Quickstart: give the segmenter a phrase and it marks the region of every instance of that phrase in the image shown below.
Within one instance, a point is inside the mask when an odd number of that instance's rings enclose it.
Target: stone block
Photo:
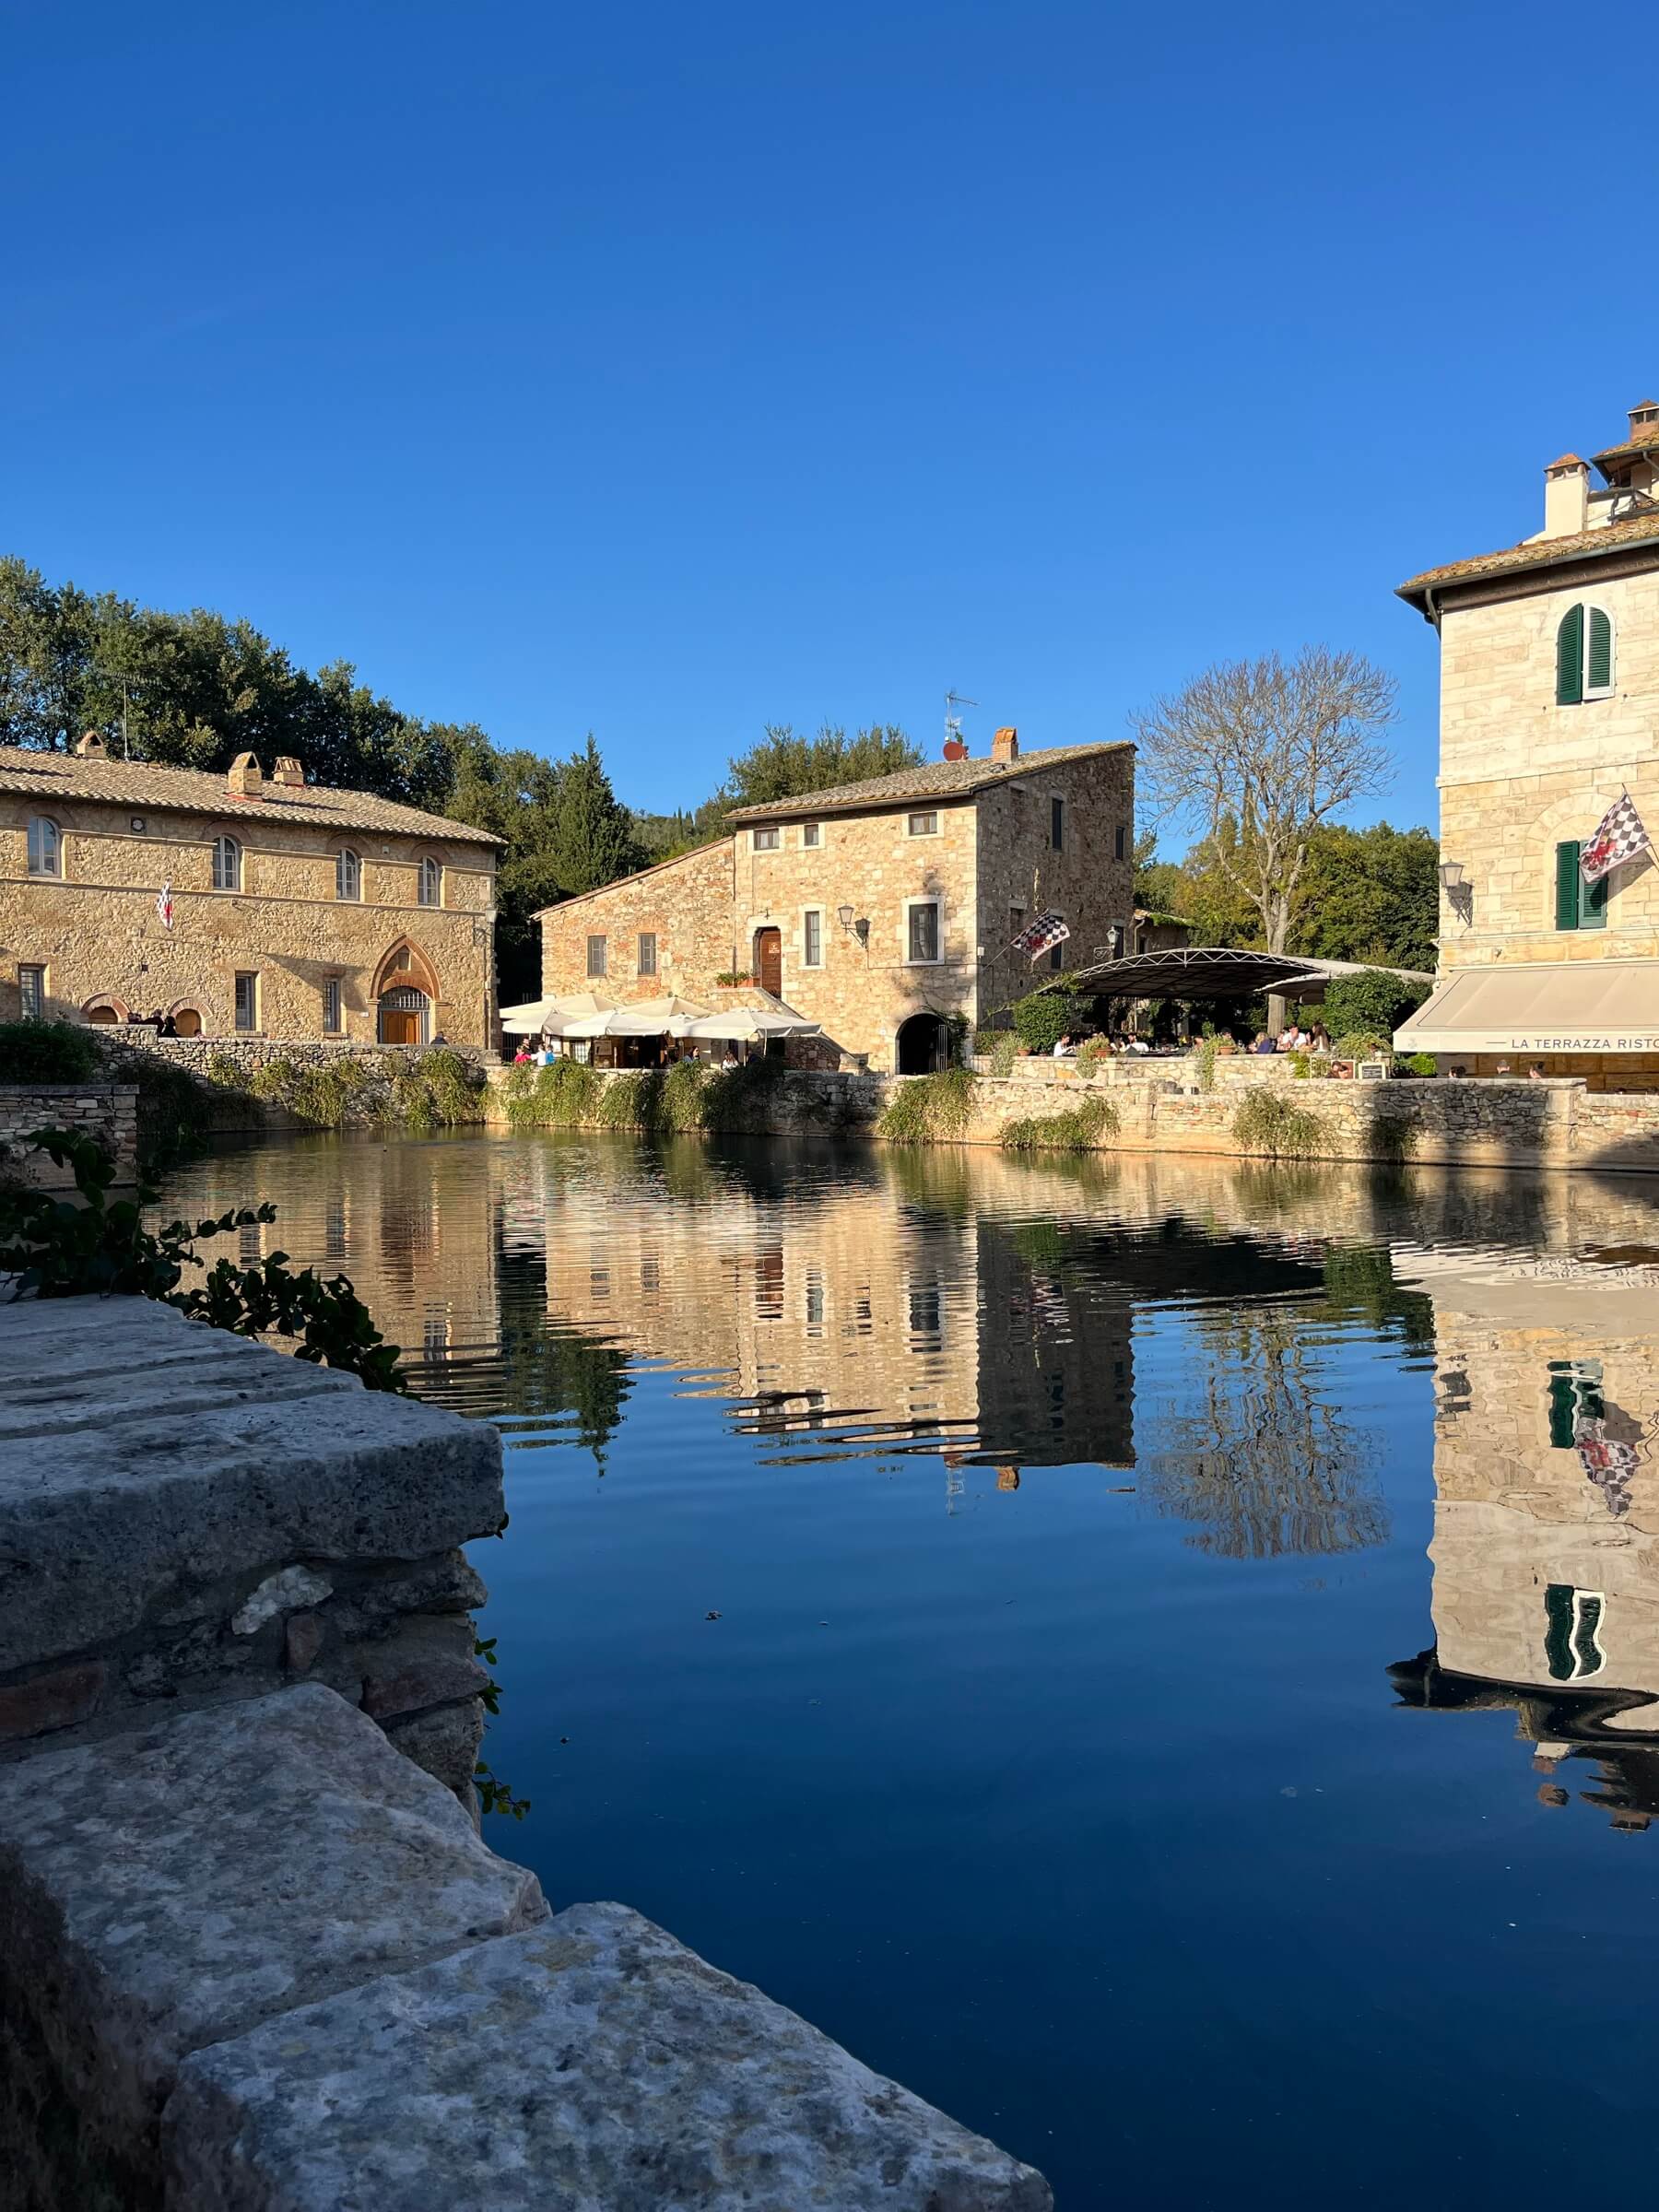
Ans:
[[[57,2088],[119,2159],[144,2161],[157,2115],[186,2054],[364,1982],[537,1923],[547,1911],[535,1876],[489,1853],[453,1795],[393,1748],[374,1724],[321,1685],[308,1684],[229,1705],[176,1714],[162,1723],[83,1747],[44,1751],[0,1774],[0,2011],[48,2056]]]
[[[390,1394],[366,1393],[356,1378],[194,1323],[153,1300],[88,1298],[0,1306],[0,1672],[109,1641],[226,1577],[264,1575],[302,1562],[428,1559],[501,1526],[500,1444],[493,1429]]]
[[[481,1700],[475,1697],[386,1724],[387,1736],[399,1752],[458,1794],[470,1814],[477,1765],[484,1732],[484,1710]]]
[[[730,1978],[622,1905],[575,1905],[535,1930],[481,1944],[418,1970],[386,1976],[194,2053],[183,2065],[162,2126],[170,2207],[194,2212],[336,2212],[343,2205],[401,2212],[486,2202],[496,2212],[1048,2212],[1053,2197],[1041,2176],[880,2076],[754,1987]]]
[[[101,1661],[88,1661],[41,1673],[25,1681],[0,1687],[0,1745],[27,1740],[83,1723],[98,1712],[107,1685],[108,1668]]]
[[[410,1619],[384,1648],[384,1665],[361,1681],[361,1708],[372,1717],[383,1721],[480,1694],[490,1679],[474,1655],[474,1626],[468,1618]]]

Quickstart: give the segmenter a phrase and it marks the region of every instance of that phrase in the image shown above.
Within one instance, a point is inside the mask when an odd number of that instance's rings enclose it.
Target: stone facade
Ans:
[[[58,1168],[41,1153],[28,1149],[26,1140],[35,1131],[45,1127],[65,1128],[97,1138],[112,1155],[119,1182],[135,1181],[137,1163],[137,1087],[128,1084],[0,1084],[0,1173],[19,1172],[29,1182],[45,1188],[73,1188],[74,1175],[68,1168]]]
[[[79,754],[73,757],[0,749],[0,1020],[36,1006],[49,1017],[110,1023],[159,1008],[205,1035],[419,1042],[438,1036],[477,1046],[494,1042],[494,841],[468,827],[366,796],[262,778],[255,763],[226,779]],[[216,846],[235,840],[234,888],[215,888]],[[165,885],[174,903],[171,928],[157,909]]]
[[[853,805],[833,790],[769,810],[752,809],[727,839],[543,913],[543,994],[553,997],[590,990],[613,997],[711,996],[722,973],[754,977],[821,1028],[833,1045],[879,1069],[899,1065],[901,1029],[931,1054],[942,1021],[959,1018],[971,1029],[1054,971],[1008,949],[1014,931],[1049,906],[1063,912],[1073,933],[1062,954],[1066,968],[1106,956],[1117,929],[1126,946],[1132,913],[1133,748],[1124,745],[1050,750],[1020,758],[1011,733],[996,775],[976,788],[967,773],[946,781],[936,770],[892,776]],[[605,941],[603,976],[589,957],[589,939]],[[653,965],[641,970],[640,935],[648,932]],[[916,908],[934,907],[937,921],[912,924]]]
[[[1592,493],[1588,465],[1569,454],[1547,471],[1546,529],[1508,552],[1435,570],[1400,588],[1438,627],[1441,643],[1441,850],[1445,860],[1462,866],[1464,882],[1441,893],[1440,973],[1500,964],[1653,961],[1659,993],[1659,872],[1650,855],[1612,873],[1602,926],[1561,926],[1557,906],[1558,848],[1571,841],[1588,841],[1610,805],[1628,790],[1645,823],[1659,834],[1659,514],[1650,504],[1659,476],[1659,425],[1644,408],[1632,413],[1631,443],[1596,457],[1608,484]],[[1602,684],[1583,661],[1581,699],[1558,701],[1558,649],[1564,620],[1577,608],[1606,617],[1610,663]],[[1659,1088],[1659,1053],[1544,1053],[1547,1073],[1581,1075],[1595,1086]],[[1498,1056],[1457,1054],[1471,1075],[1496,1071]]]

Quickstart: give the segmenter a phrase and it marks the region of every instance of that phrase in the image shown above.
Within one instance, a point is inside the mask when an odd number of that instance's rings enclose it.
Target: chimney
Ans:
[[[1629,411],[1630,441],[1635,443],[1650,441],[1659,435],[1659,403],[1650,399],[1640,402]]]
[[[1588,525],[1589,465],[1569,452],[1546,468],[1546,514],[1542,535],[1546,539],[1563,537],[1582,533]]]
[[[1008,726],[996,729],[994,734],[991,757],[994,761],[1008,762],[1018,759],[1019,750],[1017,727]]]
[[[74,749],[77,757],[98,759],[106,758],[106,749],[103,740],[98,732],[89,730],[83,734],[76,742]]]
[[[251,798],[262,796],[264,779],[256,758],[251,751],[243,751],[236,756],[228,773],[227,787],[230,795]]]
[[[275,760],[271,779],[273,785],[293,788],[302,787],[304,782],[303,772],[300,761],[293,756],[280,756]]]

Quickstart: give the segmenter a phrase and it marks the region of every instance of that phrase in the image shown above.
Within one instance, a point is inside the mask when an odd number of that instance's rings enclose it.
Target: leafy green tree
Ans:
[[[896,725],[874,724],[849,736],[843,726],[824,724],[813,737],[798,735],[790,724],[768,724],[763,738],[748,751],[731,759],[723,798],[731,807],[767,804],[818,790],[843,786],[924,765],[926,755]]]
[[[1400,830],[1381,823],[1362,830],[1329,826],[1313,834],[1292,929],[1293,948],[1320,957],[1388,964],[1431,971],[1435,968],[1439,916],[1439,842],[1426,828]]]

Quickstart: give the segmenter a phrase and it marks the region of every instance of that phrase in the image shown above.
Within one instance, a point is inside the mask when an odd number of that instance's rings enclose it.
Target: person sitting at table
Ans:
[[[1068,1032],[1060,1038],[1053,1049],[1053,1057],[1057,1059],[1065,1057],[1075,1057],[1078,1048]]]
[[[1273,1055],[1277,1049],[1275,1041],[1270,1033],[1264,1030],[1257,1033],[1251,1048],[1253,1054],[1259,1056],[1265,1055],[1269,1056]]]

